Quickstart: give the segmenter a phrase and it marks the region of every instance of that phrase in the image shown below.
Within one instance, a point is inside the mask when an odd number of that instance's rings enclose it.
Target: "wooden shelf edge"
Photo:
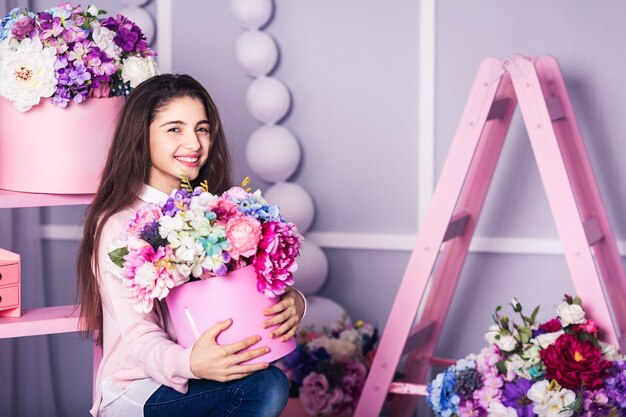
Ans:
[[[0,317],[0,339],[7,338],[74,332],[78,331],[78,327],[79,309],[74,305],[61,306],[27,309],[22,309],[22,316],[18,318],[8,317]]]
[[[52,194],[32,193],[18,192],[0,189],[0,208],[36,207],[37,206],[52,206],[69,205],[90,204],[94,196],[93,194]]]

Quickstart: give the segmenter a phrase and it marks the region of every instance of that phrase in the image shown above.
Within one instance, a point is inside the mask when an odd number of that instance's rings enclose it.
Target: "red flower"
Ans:
[[[543,330],[547,333],[550,333],[555,332],[561,330],[562,327],[560,321],[556,318],[554,318],[549,321],[543,324],[538,328],[542,330]]]
[[[541,351],[540,356],[546,367],[546,375],[548,379],[554,379],[565,388],[576,389],[583,387],[587,390],[594,390],[602,387],[603,379],[611,363],[603,359],[601,351],[592,342],[579,340],[576,335],[568,334],[563,334],[551,345]]]

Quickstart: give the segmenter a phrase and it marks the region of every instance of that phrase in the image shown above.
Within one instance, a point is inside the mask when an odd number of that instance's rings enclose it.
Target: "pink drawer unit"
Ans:
[[[20,269],[20,255],[3,249],[0,249],[0,317],[21,317]]]

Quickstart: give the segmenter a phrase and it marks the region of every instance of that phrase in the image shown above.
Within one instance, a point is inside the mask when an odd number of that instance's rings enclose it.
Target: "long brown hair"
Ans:
[[[201,168],[198,177],[191,184],[195,186],[206,179],[211,193],[220,193],[231,187],[231,169],[229,152],[218,111],[211,97],[201,84],[188,75],[165,74],[150,78],[136,87],[128,97],[119,115],[113,139],[101,177],[101,181],[93,201],[86,213],[83,236],[77,259],[78,298],[80,305],[80,328],[84,337],[93,337],[98,345],[102,345],[102,309],[98,281],[98,249],[103,226],[112,215],[133,203],[143,186],[148,181],[151,164],[149,146],[149,127],[159,110],[176,98],[187,97],[198,99],[204,104],[210,126],[211,142],[207,163]]]

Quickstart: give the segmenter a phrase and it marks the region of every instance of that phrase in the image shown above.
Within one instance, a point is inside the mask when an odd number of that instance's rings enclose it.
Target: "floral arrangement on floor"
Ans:
[[[477,355],[469,355],[441,373],[428,385],[428,402],[437,416],[540,417],[566,417],[575,416],[596,417],[623,416],[626,412],[626,363],[619,355],[616,347],[599,340],[601,332],[599,326],[592,320],[587,319],[580,298],[566,295],[564,300],[557,308],[556,317],[544,323],[537,323],[536,318],[538,307],[528,316],[524,315],[521,304],[514,298],[511,303],[514,312],[519,314],[522,320],[519,324],[500,314],[501,306],[497,307],[494,316],[495,324],[490,327],[485,336],[489,344]]]
[[[85,9],[67,2],[38,13],[32,12],[25,8],[17,8],[8,13],[0,22],[0,95],[13,102],[16,109],[23,112],[40,103],[41,98],[52,97],[51,102],[64,109],[70,102],[80,103],[91,97],[95,98],[126,95],[141,82],[158,73],[154,59],[155,53],[150,49],[145,36],[136,24],[119,14],[114,17],[100,18],[105,12],[92,5]]]
[[[299,398],[306,412],[312,415],[323,416],[334,414],[343,415],[352,415],[355,409],[373,359],[378,339],[378,330],[371,325],[360,321],[353,323],[345,316],[343,319],[319,331],[311,327],[303,329],[296,336],[297,348],[292,353],[276,362],[276,366],[284,371],[291,383],[290,396]]]
[[[234,187],[217,196],[208,192],[207,183],[193,189],[185,177],[182,189],[174,190],[163,204],[145,204],[137,212],[124,234],[109,253],[110,271],[121,280],[127,290],[136,312],[151,312],[155,298],[162,301],[168,294],[170,289],[191,280],[223,276],[229,272],[253,264],[257,274],[257,290],[270,298],[284,293],[286,286],[294,284],[293,274],[297,268],[296,258],[303,238],[294,224],[284,221],[277,205],[269,205],[259,190],[251,193],[249,188],[245,189],[249,179],[244,180],[242,187]]]

